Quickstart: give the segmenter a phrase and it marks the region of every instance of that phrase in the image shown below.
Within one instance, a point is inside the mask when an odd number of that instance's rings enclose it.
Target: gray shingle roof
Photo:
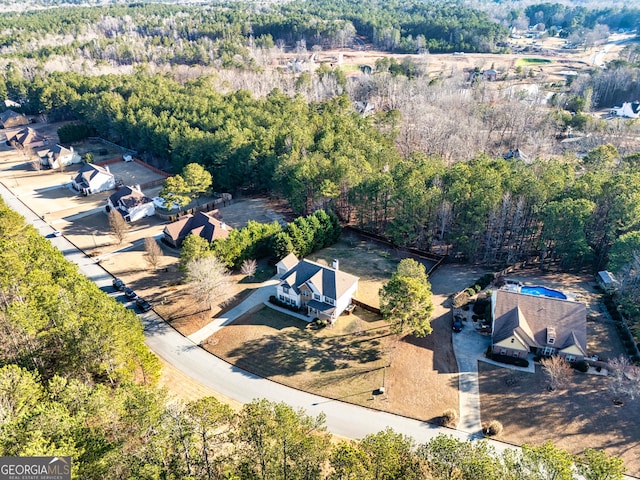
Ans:
[[[575,344],[586,354],[587,341],[586,328],[586,308],[584,304],[572,301],[540,296],[524,294],[501,289],[495,292],[493,342],[496,343],[515,334],[531,347],[543,347],[547,345],[547,327],[555,328],[555,341],[552,347],[562,349]]]
[[[358,278],[345,272],[304,259],[283,275],[281,282],[294,289],[297,294],[300,294],[300,287],[307,283],[312,284],[321,295],[337,300],[352,286],[358,281]]]

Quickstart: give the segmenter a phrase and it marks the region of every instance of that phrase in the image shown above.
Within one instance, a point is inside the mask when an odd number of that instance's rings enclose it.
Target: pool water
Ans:
[[[540,286],[522,286],[520,289],[520,293],[538,296],[544,296],[548,297],[561,299],[566,300],[567,296],[560,291]]]

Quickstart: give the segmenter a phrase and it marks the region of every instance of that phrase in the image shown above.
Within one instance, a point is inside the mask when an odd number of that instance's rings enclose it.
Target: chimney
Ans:
[[[134,187],[134,189],[141,193],[141,189],[139,184],[135,184]]]
[[[339,270],[339,260],[337,259],[333,259],[332,266],[333,269],[335,270]]]

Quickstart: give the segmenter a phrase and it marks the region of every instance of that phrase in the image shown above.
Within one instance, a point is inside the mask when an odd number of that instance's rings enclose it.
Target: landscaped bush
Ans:
[[[294,305],[289,304],[281,301],[274,296],[273,295],[269,297],[269,302],[275,305],[297,313],[299,313],[304,310]]]
[[[481,298],[477,299],[473,307],[473,312],[479,316],[483,317],[488,309],[490,308],[490,299],[484,298]]]
[[[491,420],[491,421],[483,425],[483,434],[486,436],[496,436],[501,434],[503,430],[503,426],[500,421],[495,420]]]
[[[477,292],[478,292],[484,289],[492,283],[494,279],[494,275],[491,273],[487,273],[478,279],[473,283],[471,288],[472,288]]]
[[[505,355],[497,354],[493,353],[490,358],[498,362],[507,364],[514,365],[525,368],[529,366],[529,361],[526,359],[513,357]]]
[[[459,418],[457,410],[453,409],[446,409],[441,418],[441,422],[442,426],[448,426],[446,427],[456,428]]]
[[[581,361],[573,362],[571,365],[574,369],[580,372],[585,373],[588,371],[589,367],[589,363],[585,360],[579,360]]]

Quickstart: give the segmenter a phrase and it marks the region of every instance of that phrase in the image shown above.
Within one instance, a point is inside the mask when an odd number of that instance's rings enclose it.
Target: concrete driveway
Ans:
[[[468,320],[463,322],[464,326],[461,332],[454,332],[452,336],[453,347],[459,371],[459,400],[460,404],[459,411],[460,418],[457,428],[475,437],[482,437],[482,432],[478,375],[478,359],[482,357],[490,343],[490,337],[477,333],[472,322]]]

